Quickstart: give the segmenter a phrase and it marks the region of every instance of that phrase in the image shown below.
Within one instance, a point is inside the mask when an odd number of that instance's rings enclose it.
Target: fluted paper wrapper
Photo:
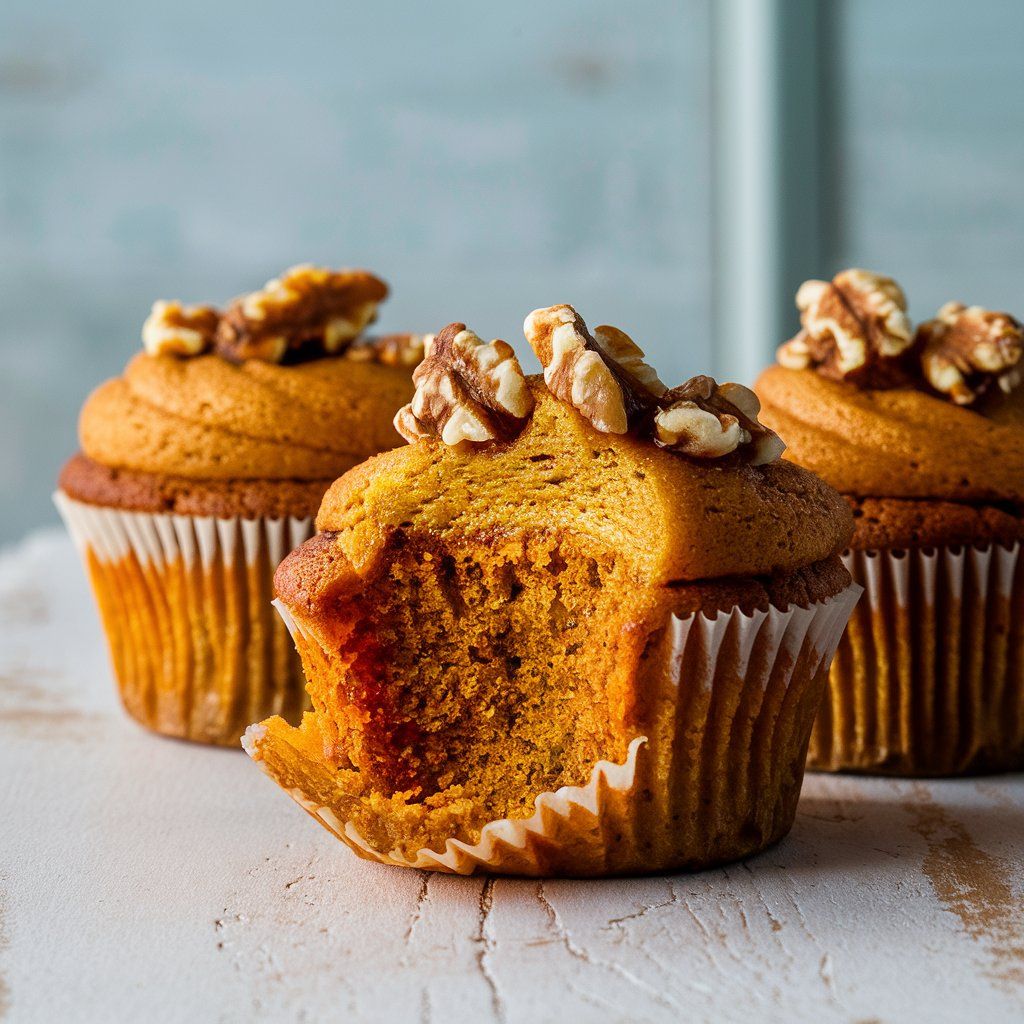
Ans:
[[[1019,543],[1010,548],[999,546],[850,552],[845,558],[848,570],[866,590],[833,661],[827,695],[813,730],[808,767],[823,770],[850,770],[891,774],[937,776],[1024,768],[1024,560]]]
[[[298,730],[257,725],[248,731],[242,743],[264,771],[310,814],[360,856],[386,864],[464,874],[475,871],[526,876],[596,876],[702,867],[747,856],[782,838],[792,824],[803,775],[808,739],[833,653],[861,589],[855,585],[827,601],[805,608],[771,609],[747,615],[737,609],[711,617],[701,614],[672,619],[644,660],[641,685],[649,690],[652,709],[645,734],[632,739],[624,763],[597,762],[585,784],[538,794],[531,818],[495,820],[485,825],[476,844],[450,837],[439,849],[422,848],[412,856],[373,848],[331,801],[333,770],[312,752],[288,741]],[[281,609],[299,644],[316,642]]]
[[[126,711],[148,728],[167,735],[208,743],[235,745],[248,724],[271,713],[295,719],[308,704],[301,667],[286,629],[272,608],[272,575],[284,555],[311,535],[312,519],[222,518],[144,513],[86,504],[58,491],[53,498],[86,565],[109,644],[114,671]]]

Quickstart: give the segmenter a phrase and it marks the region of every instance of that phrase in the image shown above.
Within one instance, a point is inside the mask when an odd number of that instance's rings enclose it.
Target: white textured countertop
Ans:
[[[153,738],[124,717],[117,705],[95,612],[71,543],[56,532],[37,535],[0,558],[0,1021],[9,1022],[92,1021],[559,1021],[784,1021],[791,1022],[1024,1020],[1024,775],[934,783],[809,776],[792,834],[774,849],[745,863],[699,874],[594,882],[461,879],[362,863],[317,826],[241,754]]]

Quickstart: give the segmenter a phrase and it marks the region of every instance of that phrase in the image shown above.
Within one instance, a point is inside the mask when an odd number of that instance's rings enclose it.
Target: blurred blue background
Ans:
[[[74,450],[76,413],[87,392],[138,349],[140,325],[155,297],[221,302],[299,261],[370,266],[393,285],[380,327],[431,330],[456,317],[522,348],[521,321],[536,306],[569,300],[591,321],[617,323],[635,336],[672,382],[700,369],[746,378],[794,323],[790,295],[799,279],[856,263],[889,272],[904,282],[917,318],[952,297],[1024,311],[1024,4],[1020,0],[812,3],[807,0],[643,0],[524,0],[513,6],[458,2],[247,4],[8,0],[0,8],[0,529],[0,541],[55,520],[48,497],[61,461]],[[749,133],[738,110],[759,110],[771,98]],[[773,230],[745,230],[747,216]]]

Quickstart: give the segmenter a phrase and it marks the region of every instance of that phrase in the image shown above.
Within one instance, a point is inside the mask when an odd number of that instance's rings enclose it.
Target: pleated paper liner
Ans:
[[[847,770],[904,775],[941,776],[1024,768],[1024,560],[1019,542],[1012,547],[953,547],[899,551],[857,551],[846,556],[847,568],[866,591],[841,642],[831,670],[828,693],[813,730],[808,767],[824,770]]]
[[[311,519],[225,519],[144,513],[85,504],[58,491],[53,498],[86,565],[108,640],[115,675],[126,710],[143,725],[161,734],[214,744],[235,745],[249,723],[272,713],[296,719],[308,704],[301,667],[289,635],[272,606],[272,573],[286,553],[312,535]]]
[[[494,820],[484,826],[474,844],[453,837],[433,849],[422,848],[412,855],[372,847],[350,820],[354,797],[340,794],[333,769],[320,756],[320,739],[311,715],[299,730],[276,718],[249,729],[242,743],[263,770],[320,823],[361,857],[387,864],[465,874],[475,871],[526,876],[597,876],[699,868],[753,854],[781,838],[792,826],[811,727],[825,685],[829,663],[861,588],[854,585],[829,600],[807,607],[773,608],[747,615],[737,609],[711,617],[700,614],[671,618],[659,642],[646,654],[640,686],[649,688],[651,713],[644,734],[632,740],[625,763],[597,762],[585,784],[538,794],[531,818]],[[281,609],[298,644],[317,644],[308,630]]]

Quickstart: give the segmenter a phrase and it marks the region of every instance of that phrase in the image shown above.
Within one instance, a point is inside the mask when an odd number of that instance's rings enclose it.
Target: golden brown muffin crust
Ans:
[[[1024,433],[1020,410],[1024,403],[1024,388],[993,405],[986,415],[914,389],[862,390],[850,384],[828,379],[813,371],[771,366],[762,374],[754,388],[762,403],[761,419],[780,434],[788,447],[785,457],[813,471],[841,492],[863,497],[924,498],[970,503],[1001,503],[1024,508]]]
[[[82,451],[91,459],[109,467],[197,480],[273,479],[318,481],[335,477],[367,456],[402,442],[391,423],[395,412],[413,393],[409,368],[330,357],[287,366],[252,360],[236,365],[212,354],[188,359],[140,354],[133,358],[122,377],[108,381],[95,390],[82,409],[79,427]]]
[[[79,452],[64,465],[59,478],[59,487],[71,498],[89,504],[140,512],[200,516],[255,518],[312,517],[332,480],[248,480],[244,479],[204,481],[111,468],[98,463]]]
[[[952,546],[968,544],[982,546],[994,543],[1008,547],[1024,538],[1024,517],[998,507],[929,500],[914,500],[890,498],[850,498],[849,502],[853,510],[855,526],[851,547],[856,550],[869,550]]]
[[[766,610],[771,606],[785,608],[793,605],[804,607],[827,600],[849,587],[851,578],[838,554],[811,565],[790,572],[764,577],[735,577],[710,581],[668,583],[667,588],[672,592],[671,613],[681,616],[696,612],[710,613],[729,610],[737,607],[747,614],[757,610]]]

